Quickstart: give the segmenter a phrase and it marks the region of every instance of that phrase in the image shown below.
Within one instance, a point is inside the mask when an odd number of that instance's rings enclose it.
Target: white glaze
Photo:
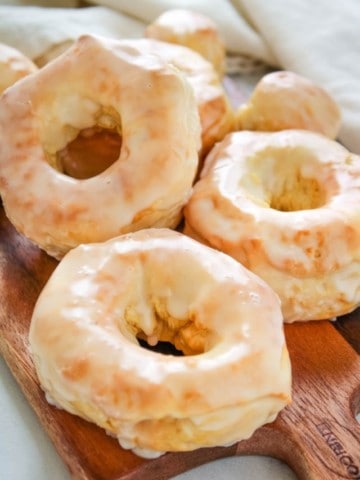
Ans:
[[[146,28],[145,35],[148,37],[171,43],[183,45],[193,50],[198,52],[212,64],[219,75],[223,77],[225,70],[225,45],[218,30],[217,25],[208,17],[200,13],[185,9],[171,9],[163,13],[157,18]]]
[[[201,155],[205,155],[217,141],[222,140],[226,134],[234,128],[235,119],[235,115],[217,74],[212,65],[199,54],[193,50],[177,44],[172,44],[154,39],[149,38],[136,40],[140,50],[145,54],[158,55],[167,62],[173,65],[185,74],[194,91],[195,97],[199,111],[202,133],[202,148]]]
[[[242,105],[237,112],[238,130],[273,131],[278,131],[288,129],[304,129],[320,133],[332,139],[336,138],[340,128],[341,120],[341,112],[335,100],[320,86],[315,84],[310,80],[300,75],[287,71],[280,71],[266,74],[258,83],[246,104]]]
[[[238,132],[228,135],[207,158],[201,180],[195,185],[194,192],[185,209],[185,215],[188,226],[202,240],[231,255],[264,279],[280,295],[285,321],[320,319],[338,316],[352,310],[360,304],[360,188],[360,159],[335,142],[321,135],[305,131],[290,130],[274,133]],[[281,211],[272,206],[274,199],[278,202],[286,202],[291,206],[290,211]]]
[[[125,232],[152,226],[175,227],[179,221],[181,209],[188,199],[198,164],[198,151],[200,147],[200,127],[197,107],[192,88],[180,72],[156,55],[142,53],[138,41],[120,41],[84,35],[68,51],[34,74],[15,85],[2,96],[0,104],[0,191],[6,213],[16,228],[50,254],[59,258],[68,250],[81,243],[101,241]],[[79,130],[93,126],[106,115],[116,123],[122,137],[122,145],[119,158],[108,168],[97,176],[83,180],[72,179],[53,168],[56,164],[54,153],[76,137]]]
[[[147,457],[169,450],[191,450],[202,446],[225,445],[250,436],[257,427],[270,420],[290,401],[290,366],[282,328],[282,317],[278,298],[266,284],[231,258],[173,231],[164,229],[150,229],[131,234],[100,244],[79,246],[64,257],[42,292],[35,307],[30,328],[30,342],[38,375],[45,391],[65,409],[96,423],[119,438],[121,445]],[[144,335],[173,343],[188,354],[182,357],[166,356],[139,347],[136,337]],[[177,300],[177,310],[182,316],[170,315],[169,308],[174,296]]]

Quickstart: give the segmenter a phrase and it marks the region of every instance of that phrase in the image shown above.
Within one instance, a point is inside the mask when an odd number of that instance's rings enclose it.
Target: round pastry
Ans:
[[[256,86],[248,102],[240,107],[237,113],[238,130],[277,131],[289,129],[303,129],[320,133],[332,139],[336,138],[339,131],[341,120],[341,114],[338,106],[331,96],[321,87],[301,76],[287,71],[280,71],[265,75]]]
[[[164,12],[149,25],[145,31],[145,36],[167,42],[182,45],[198,52],[213,65],[218,74],[222,77],[225,71],[225,61],[226,57],[225,46],[216,25],[211,19],[204,15],[190,10],[182,9],[172,9]]]
[[[193,88],[199,111],[202,134],[201,136],[202,144],[200,155],[201,159],[208,153],[216,142],[223,139],[226,134],[234,128],[235,119],[234,112],[216,73],[211,65],[196,52],[186,47],[151,39],[137,39],[138,47],[142,52],[147,54],[158,55],[165,61],[170,63],[180,70],[186,75],[187,79]]]
[[[68,250],[81,243],[102,241],[120,234],[151,226],[175,228],[181,217],[181,211],[189,196],[198,164],[198,153],[200,146],[200,128],[198,111],[192,88],[180,72],[157,56],[143,54],[135,41],[122,41],[88,36],[84,36],[62,55],[6,92],[1,99],[0,112],[0,191],[7,215],[18,230],[37,244],[51,255],[59,258]],[[93,127],[100,127],[119,134],[122,141],[119,155],[115,162],[102,172],[90,178],[77,179],[65,174],[58,154],[83,131]]]
[[[0,94],[7,88],[13,85],[20,79],[37,70],[36,65],[27,57],[17,50],[7,45],[0,43]]]
[[[33,313],[30,330],[30,345],[39,379],[49,401],[102,427],[118,438],[121,445],[142,456],[155,457],[167,451],[184,451],[206,446],[227,445],[248,437],[262,424],[272,421],[280,410],[290,401],[290,364],[283,333],[283,321],[278,297],[265,283],[234,260],[177,232],[166,229],[148,229],[119,237],[99,244],[81,245],[67,254],[58,266],[39,297]],[[170,342],[185,355],[167,355],[149,349],[159,342]]]
[[[195,186],[193,194],[186,207],[185,214],[187,225],[185,232],[232,256],[267,282],[280,297],[285,321],[327,319],[350,312],[360,304],[360,158],[350,153],[338,143],[318,134],[306,131],[289,130],[275,133],[247,132],[230,133],[207,157],[201,179]]]

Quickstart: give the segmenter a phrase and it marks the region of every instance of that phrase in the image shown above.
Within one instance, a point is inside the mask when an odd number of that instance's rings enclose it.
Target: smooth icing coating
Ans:
[[[69,50],[34,74],[15,85],[2,96],[0,104],[0,192],[7,215],[16,228],[50,254],[59,258],[67,251],[81,243],[102,241],[120,234],[152,226],[176,227],[180,219],[182,206],[187,202],[198,166],[198,152],[200,148],[200,125],[198,111],[192,88],[181,73],[158,56],[143,54],[137,41],[115,40],[83,35]],[[119,157],[112,165],[96,176],[79,180],[63,174],[59,169],[57,154],[83,130],[96,126],[116,130],[123,139]]]
[[[241,106],[237,113],[237,129],[242,130],[265,131],[278,131],[288,129],[303,129],[313,131],[324,135],[334,140],[339,132],[341,121],[341,112],[333,98],[320,86],[315,84],[308,79],[289,71],[279,71],[265,75],[257,84],[247,103]]]
[[[216,142],[222,140],[227,133],[235,128],[235,114],[218,77],[212,65],[208,62],[196,52],[186,47],[152,39],[138,39],[137,44],[142,53],[147,54],[158,55],[165,61],[173,65],[185,74],[187,79],[193,88],[199,111],[202,133],[201,137],[202,145],[200,156],[203,157],[208,153]]]
[[[283,314],[286,321],[326,319],[342,315],[356,308],[360,303],[360,158],[346,150],[343,146],[319,134],[298,130],[288,130],[274,133],[238,132],[230,134],[214,148],[206,160],[201,179],[196,185],[185,210],[187,226],[185,232],[232,256],[266,281],[281,297]]]
[[[279,411],[290,401],[291,370],[283,332],[283,321],[278,297],[265,283],[230,257],[203,245],[177,232],[166,229],[148,229],[116,238],[103,243],[79,246],[68,253],[59,264],[40,295],[33,313],[30,330],[30,344],[37,372],[42,386],[51,402],[104,428],[119,439],[120,444],[142,456],[155,457],[166,451],[184,451],[206,446],[227,445],[248,437],[261,425],[274,419]],[[165,355],[139,346],[138,338],[154,345],[159,341],[168,341],[184,352],[184,356]]]

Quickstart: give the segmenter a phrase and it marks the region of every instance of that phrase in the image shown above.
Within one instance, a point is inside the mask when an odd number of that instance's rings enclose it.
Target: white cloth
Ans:
[[[66,42],[74,40],[83,34],[89,33],[117,38],[126,37],[138,37],[142,35],[144,30],[144,24],[132,18],[118,14],[108,8],[102,7],[78,8],[45,8],[34,6],[2,6],[0,10],[0,42],[6,43],[16,48],[34,60],[44,55],[56,46]]]
[[[88,32],[116,37],[132,37],[141,36],[145,25],[153,20],[163,11],[170,8],[189,8],[205,13],[217,23],[227,46],[229,52],[261,60],[275,67],[291,70],[305,76],[326,88],[342,108],[343,122],[339,138],[351,151],[360,154],[360,60],[360,0],[329,1],[325,0],[135,0],[91,0],[93,4],[102,5],[88,8],[70,9],[41,8],[18,6],[0,6],[0,41],[12,45],[34,59],[54,46]],[[70,0],[63,0],[67,6]],[[62,4],[57,0],[56,5]]]

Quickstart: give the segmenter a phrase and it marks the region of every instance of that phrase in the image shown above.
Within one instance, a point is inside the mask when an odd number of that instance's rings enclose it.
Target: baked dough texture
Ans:
[[[291,370],[283,332],[283,321],[278,297],[265,283],[230,257],[169,229],[147,229],[97,244],[79,246],[68,253],[59,264],[40,295],[33,313],[30,330],[30,345],[40,382],[51,402],[102,427],[117,438],[123,447],[145,457],[155,457],[166,451],[185,451],[207,446],[227,445],[248,437],[261,425],[274,419],[278,413],[290,400]],[[167,355],[139,346],[139,338],[154,346],[159,341],[171,342],[184,356]]]
[[[341,112],[335,100],[320,86],[315,84],[310,80],[293,72],[285,71],[278,71],[263,76],[256,86],[248,101],[237,110],[237,130],[278,131],[288,129],[303,129],[313,131],[334,139],[338,135],[341,123]]]
[[[34,74],[15,85],[2,96],[0,104],[0,192],[7,215],[17,229],[51,255],[60,259],[65,252],[81,243],[102,241],[120,234],[148,227],[176,227],[181,217],[181,209],[188,199],[198,166],[198,152],[200,148],[200,125],[198,111],[192,88],[182,73],[155,55],[144,55],[135,41],[115,40],[83,35],[69,50]],[[119,157],[111,166],[92,178],[76,179],[63,174],[59,169],[57,154],[84,129],[98,127],[117,131],[123,140]]]
[[[280,296],[285,321],[329,319],[350,312],[360,305],[360,158],[346,150],[343,146],[319,134],[298,130],[289,130],[275,133],[237,132],[230,134],[214,148],[206,160],[201,179],[196,185],[185,210],[186,226],[184,232],[232,256],[267,282]]]
[[[36,71],[37,67],[32,61],[19,51],[7,45],[0,43],[0,94],[7,88],[13,85],[20,79]]]
[[[185,9],[173,9],[164,12],[147,27],[145,31],[145,36],[168,42],[183,45],[199,53],[212,64],[220,77],[224,76],[226,64],[226,54],[225,45],[218,30],[217,25],[208,17],[200,13]]]

